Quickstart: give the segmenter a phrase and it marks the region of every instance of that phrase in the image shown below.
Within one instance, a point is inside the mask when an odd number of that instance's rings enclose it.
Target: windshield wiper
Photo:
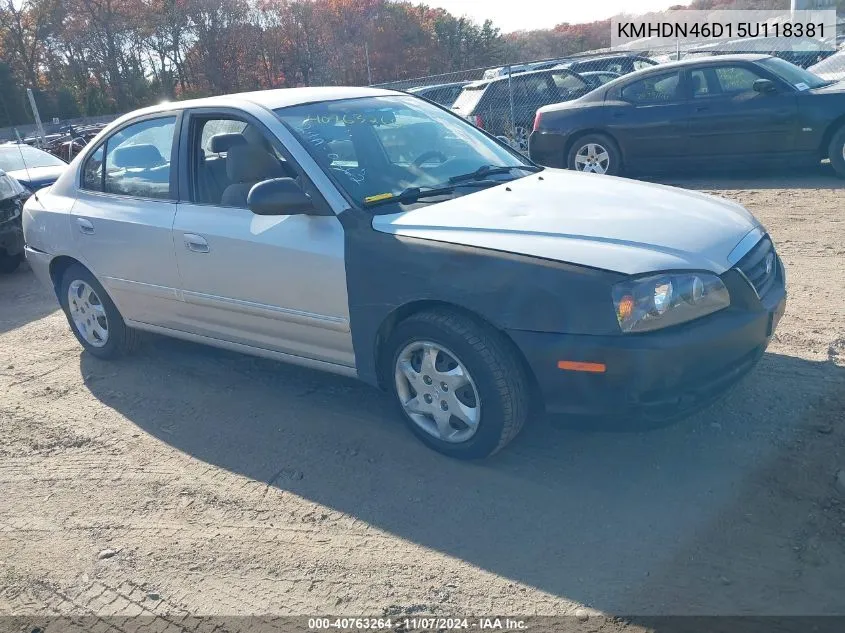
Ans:
[[[398,194],[387,197],[377,197],[380,198],[369,202],[365,201],[365,206],[372,207],[390,203],[403,202],[413,202],[423,198],[449,194],[454,192],[455,186],[445,186],[441,187],[428,188],[414,187],[408,187]]]
[[[516,165],[506,166],[484,165],[473,172],[459,175],[449,178],[450,183],[457,183],[467,181],[483,179],[489,175],[504,173],[509,173],[511,170],[518,169],[535,173],[543,168],[532,165]]]
[[[364,203],[367,208],[392,203],[402,203],[415,202],[421,199],[454,193],[455,189],[459,187],[485,187],[494,184],[499,184],[488,181],[480,181],[478,182],[458,182],[447,185],[432,187],[408,187],[398,194],[394,195],[377,196],[369,202],[365,200]]]

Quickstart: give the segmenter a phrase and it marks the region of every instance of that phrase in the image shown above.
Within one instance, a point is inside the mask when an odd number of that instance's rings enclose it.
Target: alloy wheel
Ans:
[[[433,437],[449,443],[460,443],[469,440],[478,430],[481,412],[481,403],[478,390],[467,368],[454,353],[439,344],[429,341],[415,341],[404,347],[397,357],[395,368],[395,384],[400,403],[408,416],[418,427]]]
[[[94,347],[102,347],[106,345],[109,337],[108,320],[104,305],[93,288],[83,280],[75,280],[68,287],[68,307],[72,321],[81,337],[89,344]]]
[[[587,143],[580,148],[575,155],[575,170],[590,173],[606,174],[610,166],[610,156],[608,150],[600,144],[594,143]]]

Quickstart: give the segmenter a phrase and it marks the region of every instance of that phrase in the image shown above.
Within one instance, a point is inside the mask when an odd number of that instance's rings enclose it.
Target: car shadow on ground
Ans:
[[[837,176],[829,164],[823,164],[816,167],[786,168],[753,170],[749,169],[741,170],[724,169],[720,170],[708,170],[696,173],[684,172],[646,176],[637,176],[639,180],[692,189],[727,191],[742,191],[766,189],[793,189],[798,190],[845,189],[845,180]]]
[[[10,274],[0,275],[0,334],[17,328],[42,318],[58,310],[59,306],[55,296],[50,294],[37,280],[27,263],[22,263],[18,270]]]
[[[177,449],[213,465],[280,488],[353,516],[379,529],[546,592],[617,614],[710,613],[845,613],[840,589],[845,583],[845,567],[834,562],[816,567],[803,566],[792,517],[803,520],[804,508],[787,494],[774,517],[771,481],[796,467],[794,453],[824,414],[820,403],[835,401],[845,407],[845,370],[832,362],[812,362],[768,352],[753,373],[724,400],[687,420],[659,430],[604,433],[558,429],[536,419],[513,444],[492,459],[472,464],[451,460],[426,449],[407,431],[386,396],[354,380],[152,336],[136,356],[111,364],[82,353],[80,369],[91,394],[139,427]],[[756,502],[766,502],[758,525],[746,518]],[[302,472],[302,477],[275,477],[281,472]]]

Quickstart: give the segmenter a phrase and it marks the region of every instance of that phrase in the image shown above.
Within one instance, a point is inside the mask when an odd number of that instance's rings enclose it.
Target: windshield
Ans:
[[[19,195],[25,191],[22,185],[15,179],[1,172],[0,173],[0,200],[5,200],[11,197]]]
[[[6,147],[0,148],[0,170],[8,172],[22,170],[29,168],[59,166],[65,166],[65,163],[58,158],[48,153],[33,147],[26,145],[11,145]]]
[[[773,57],[757,62],[763,67],[770,71],[800,91],[820,87],[831,83],[806,70],[779,58]]]
[[[65,167],[65,162],[54,156],[35,147],[31,147],[28,145],[12,145],[0,149],[0,168],[4,171],[16,171],[27,168],[32,169],[36,167]]]
[[[353,200],[362,205],[376,200],[392,198],[412,188],[438,188],[460,180],[455,178],[482,170],[478,180],[503,181],[525,176],[529,173],[518,169],[486,175],[484,167],[530,166],[528,162],[459,118],[425,101],[409,96],[383,96],[314,103],[277,109],[276,114],[297,137],[318,164],[326,170]]]
[[[818,63],[810,67],[810,71],[815,74],[830,73],[843,73],[845,70],[845,52],[837,52]]]

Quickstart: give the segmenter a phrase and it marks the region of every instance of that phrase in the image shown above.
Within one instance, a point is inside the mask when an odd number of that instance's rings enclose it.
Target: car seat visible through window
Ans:
[[[221,199],[221,205],[246,208],[248,194],[251,188],[259,182],[274,178],[289,177],[290,175],[275,156],[262,147],[252,144],[233,145],[229,148],[226,160],[226,173],[231,184],[224,190]]]

